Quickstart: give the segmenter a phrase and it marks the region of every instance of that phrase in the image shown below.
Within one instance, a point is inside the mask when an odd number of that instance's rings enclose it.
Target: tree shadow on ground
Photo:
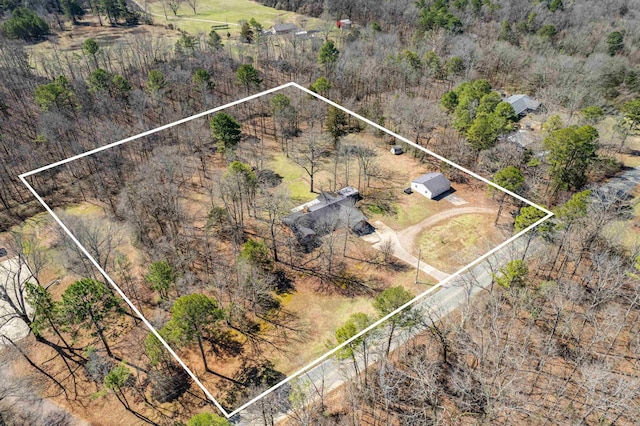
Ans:
[[[243,346],[229,330],[218,330],[214,335],[206,339],[209,343],[211,347],[210,352],[214,353],[218,357],[234,357],[243,353]]]
[[[274,364],[270,361],[247,359],[242,364],[233,378],[236,382],[227,385],[225,390],[226,396],[224,401],[226,405],[235,406],[254,396],[256,389],[267,389],[279,383],[286,378],[285,374],[275,369]],[[243,383],[239,386],[237,383]]]

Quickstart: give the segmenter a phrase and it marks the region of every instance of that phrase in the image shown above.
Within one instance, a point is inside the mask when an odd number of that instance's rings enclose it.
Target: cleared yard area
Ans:
[[[494,247],[505,238],[499,238],[494,224],[495,216],[487,214],[469,214],[456,217],[426,230],[417,237],[416,244],[421,250],[421,258],[427,263],[447,272],[452,273],[463,267],[483,253],[487,251],[490,247]]]
[[[377,315],[372,305],[374,296],[352,296],[336,294],[319,294],[303,281],[299,281],[295,292],[282,296],[283,308],[300,316],[300,323],[306,334],[306,341],[291,341],[287,348],[290,353],[298,355],[292,358],[278,357],[274,364],[276,369],[288,375],[316,359],[335,346],[335,330],[344,324],[353,313],[365,313],[376,319]],[[415,284],[415,269],[401,267],[401,272],[387,269],[376,271],[360,271],[365,276],[378,275],[392,278],[394,287],[400,285],[415,295],[420,294],[435,284],[434,280],[422,273],[419,277],[421,283]]]
[[[303,169],[282,153],[276,153],[272,155],[272,160],[266,163],[266,167],[284,178],[282,184],[287,186],[291,199],[299,203],[304,203],[317,197],[318,194],[311,193],[308,179]]]
[[[392,215],[388,220],[385,218],[387,224],[396,230],[404,228],[418,223],[438,212],[442,211],[446,208],[452,206],[444,201],[438,202],[439,201],[430,200],[425,197],[418,194],[407,195],[401,192],[397,205],[397,213],[394,218]]]
[[[275,363],[276,369],[288,375],[319,357],[335,346],[334,331],[345,323],[351,314],[361,312],[376,315],[372,305],[372,297],[366,296],[353,297],[334,294],[309,294],[302,289],[283,297],[283,306],[288,310],[305,316],[301,321],[301,325],[308,334],[308,342],[292,342],[288,349],[297,356],[291,359],[278,359]]]

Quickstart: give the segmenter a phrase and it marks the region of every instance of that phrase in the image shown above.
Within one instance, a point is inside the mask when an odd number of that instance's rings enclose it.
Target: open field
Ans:
[[[45,41],[25,46],[32,54],[32,58],[36,58],[40,61],[52,60],[51,55],[51,49],[55,49],[59,52],[81,52],[83,42],[88,38],[94,38],[103,50],[107,50],[118,44],[129,45],[140,45],[145,40],[152,40],[158,47],[172,47],[180,35],[179,31],[168,29],[161,25],[141,25],[130,27],[114,27],[107,25],[100,25],[96,17],[87,17],[76,25],[70,26],[64,31],[51,35]]]
[[[229,24],[229,32],[233,35],[239,34],[239,22],[243,20],[247,21],[253,18],[260,22],[266,30],[277,23],[293,23],[302,28],[314,28],[320,24],[319,20],[291,12],[283,11],[271,8],[250,0],[200,0],[197,4],[196,15],[186,2],[183,2],[177,11],[177,16],[174,16],[172,11],[161,1],[154,1],[146,2],[147,10],[152,14],[154,21],[164,25],[172,24],[177,27],[192,34],[203,33],[208,33],[213,25]],[[219,34],[224,37],[228,30],[220,30]],[[139,6],[144,7],[144,2],[138,1]]]

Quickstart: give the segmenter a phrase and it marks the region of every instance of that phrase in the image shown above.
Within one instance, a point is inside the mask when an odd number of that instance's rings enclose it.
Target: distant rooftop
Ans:
[[[295,30],[297,28],[295,24],[289,23],[284,23],[280,24],[275,24],[273,27],[273,33],[291,32]]]
[[[535,111],[540,107],[541,103],[532,99],[532,98],[527,95],[523,94],[519,94],[517,95],[513,95],[506,99],[505,101],[512,105],[515,111],[516,115],[520,115],[528,111]]]

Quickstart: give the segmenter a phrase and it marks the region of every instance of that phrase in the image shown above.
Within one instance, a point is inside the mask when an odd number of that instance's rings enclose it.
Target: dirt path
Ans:
[[[418,251],[415,246],[415,242],[418,235],[426,229],[434,225],[439,222],[456,216],[468,214],[494,214],[496,213],[495,209],[483,207],[463,207],[448,210],[435,214],[416,224],[397,232],[398,238],[402,246],[407,250],[414,252]]]
[[[380,221],[376,221],[374,224],[376,228],[375,237],[378,241],[371,240],[367,240],[375,243],[371,246],[375,249],[381,250],[385,242],[391,241],[393,248],[393,256],[410,265],[414,268],[419,266],[422,271],[439,281],[443,280],[450,275],[422,261],[418,262],[418,258],[407,252],[401,243],[396,232]]]
[[[468,214],[494,214],[495,210],[490,208],[480,207],[464,207],[449,210],[435,214],[424,220],[416,224],[399,231],[395,231],[379,220],[374,223],[376,230],[374,234],[364,237],[365,240],[371,243],[374,249],[380,250],[386,241],[390,241],[393,246],[393,256],[410,265],[414,268],[418,267],[428,275],[440,281],[450,276],[448,273],[441,271],[433,266],[426,263],[412,254],[418,251],[415,246],[415,241],[420,233],[439,222],[456,216]]]

